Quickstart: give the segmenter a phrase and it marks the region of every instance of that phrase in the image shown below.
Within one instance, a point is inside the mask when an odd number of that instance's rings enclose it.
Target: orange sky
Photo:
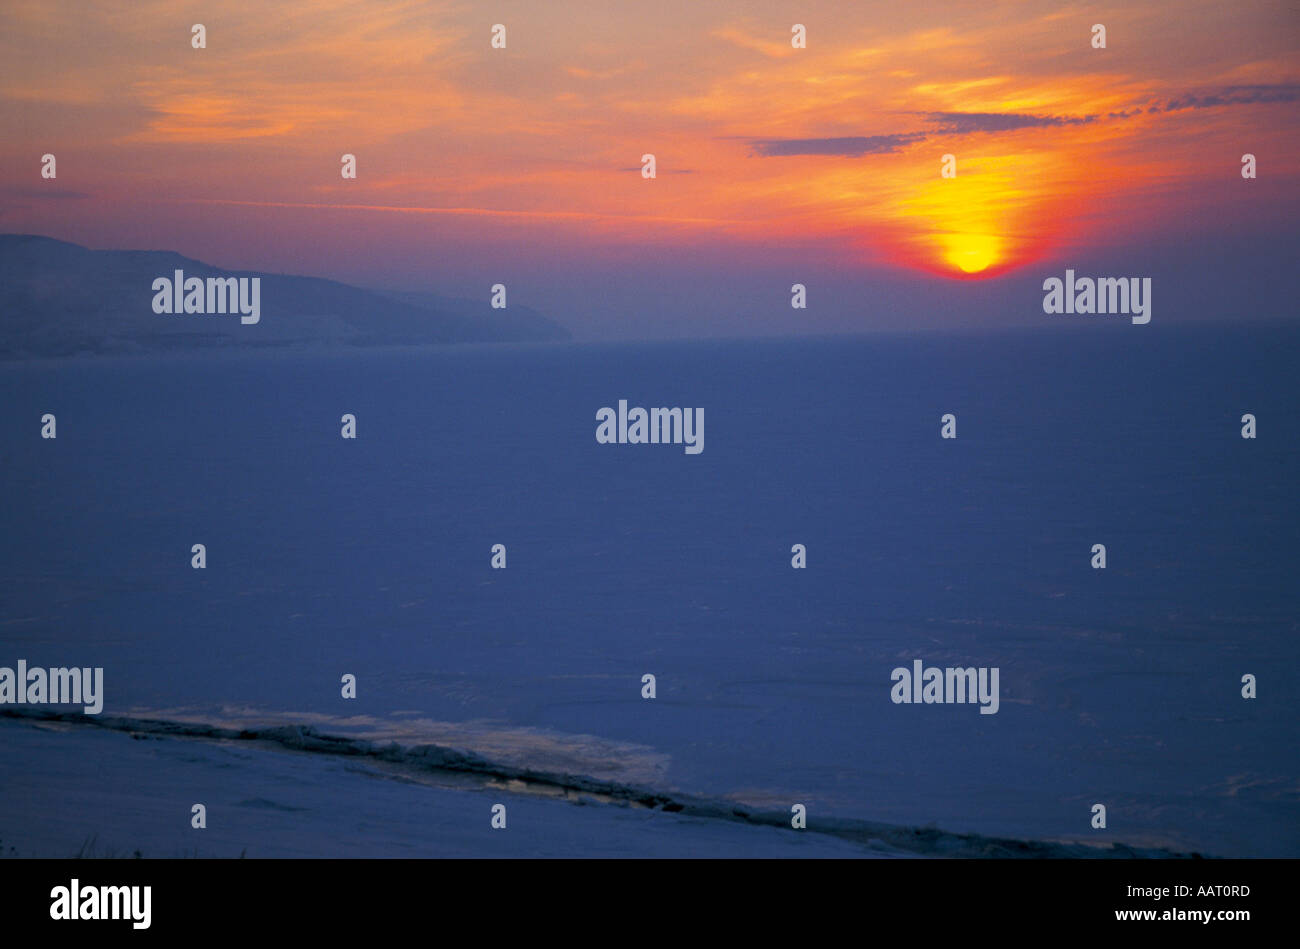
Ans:
[[[386,239],[418,240],[418,226],[480,246],[494,241],[541,242],[583,253],[695,243],[744,250],[756,244],[815,242],[843,260],[944,277],[995,277],[1065,248],[1113,239],[1116,230],[1211,228],[1246,151],[1259,155],[1258,215],[1278,214],[1278,194],[1295,195],[1300,14],[1293,3],[1060,3],[624,2],[361,3],[243,0],[93,5],[8,0],[0,11],[2,231],[33,231],[104,246],[164,246],[197,256],[210,251],[205,226],[264,232],[268,247],[294,245],[300,262],[344,232],[381,247]],[[40,181],[39,158],[47,151],[58,157],[58,183]],[[339,156],[357,154],[359,179],[340,179]],[[655,153],[659,177],[647,182],[638,172],[643,153]],[[507,49],[488,45],[493,23],[507,25]],[[792,23],[807,26],[807,49],[790,47]],[[207,49],[190,48],[193,23],[207,26]],[[1107,26],[1107,49],[1091,48],[1093,23]],[[956,157],[957,178],[940,178],[942,155]]]

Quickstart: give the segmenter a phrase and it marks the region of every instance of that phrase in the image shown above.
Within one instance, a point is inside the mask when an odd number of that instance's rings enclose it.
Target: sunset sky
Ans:
[[[600,2],[181,2],[83,3],[5,0],[0,22],[0,231],[42,234],[99,248],[168,249],[221,266],[323,276],[358,284],[485,298],[493,282],[587,338],[998,326],[1043,321],[1041,280],[1064,270],[1154,278],[1154,321],[1292,317],[1300,186],[1300,8],[1293,2],[823,2],[819,0]],[[809,310],[790,311],[789,285],[808,285]],[[358,179],[340,178],[341,154],[357,155]],[[40,159],[56,154],[58,179],[41,180]],[[1258,179],[1242,180],[1241,155],[1257,156]],[[192,24],[207,27],[207,49],[191,48]],[[791,48],[791,26],[806,26],[807,49]],[[494,23],[506,25],[506,49],[489,46]],[[657,178],[641,177],[642,154],[656,155]],[[957,178],[940,177],[942,155],[956,156]],[[1091,47],[1094,23],[1105,24],[1107,49]]]

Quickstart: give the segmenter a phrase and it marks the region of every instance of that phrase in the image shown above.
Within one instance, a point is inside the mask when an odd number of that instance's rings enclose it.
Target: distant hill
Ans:
[[[564,340],[569,332],[531,309],[513,304],[496,311],[487,303],[415,293],[389,294],[323,279],[248,271],[228,271],[166,251],[98,251],[42,236],[0,234],[0,359],[67,356],[82,353],[119,353],[218,348],[391,345]],[[171,276],[178,269],[187,277],[260,277],[260,321],[254,325],[242,325],[239,316],[160,315],[153,312],[153,280]]]

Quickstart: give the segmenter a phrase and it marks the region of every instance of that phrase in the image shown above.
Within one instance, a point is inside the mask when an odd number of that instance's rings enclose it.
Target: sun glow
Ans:
[[[1074,191],[1071,178],[1054,163],[1060,160],[1018,151],[1000,155],[986,154],[958,165],[956,178],[941,178],[936,166],[917,167],[909,178],[898,182],[888,199],[870,209],[879,222],[880,243],[889,259],[955,279],[988,279],[1025,265],[1050,245],[1054,225],[1059,235],[1062,205]]]
[[[943,259],[965,273],[974,274],[981,272],[1002,259],[1002,241],[997,236],[986,234],[955,233],[940,235],[939,240],[942,250]]]

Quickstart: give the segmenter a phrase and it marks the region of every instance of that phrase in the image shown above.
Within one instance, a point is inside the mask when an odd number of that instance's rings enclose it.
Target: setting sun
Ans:
[[[974,274],[985,270],[1000,259],[1001,241],[994,235],[957,233],[942,235],[943,256],[946,261],[967,274]]]

